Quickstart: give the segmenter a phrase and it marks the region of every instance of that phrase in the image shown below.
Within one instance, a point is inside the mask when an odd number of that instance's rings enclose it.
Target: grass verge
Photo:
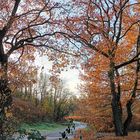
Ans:
[[[37,122],[39,123],[35,123],[29,124],[25,123],[21,124],[21,125],[20,129],[24,129],[29,130],[34,129],[40,131],[45,131],[50,132],[60,130],[65,128],[67,126],[58,123],[54,123],[42,122]]]

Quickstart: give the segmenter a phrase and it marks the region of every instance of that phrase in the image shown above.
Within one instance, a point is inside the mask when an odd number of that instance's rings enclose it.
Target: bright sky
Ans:
[[[64,81],[66,88],[67,88],[73,93],[76,95],[79,95],[78,85],[79,85],[81,81],[80,82],[79,75],[79,71],[75,69],[67,69],[67,71],[63,71],[61,75],[60,76]],[[50,60],[49,62],[46,56],[42,56],[42,57],[37,56],[36,60],[36,64],[41,68],[43,65],[44,67],[44,69],[47,74],[49,74],[49,69],[51,69],[52,62]]]

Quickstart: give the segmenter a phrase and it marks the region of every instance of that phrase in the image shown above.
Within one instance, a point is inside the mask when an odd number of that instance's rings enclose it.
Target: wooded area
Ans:
[[[127,136],[133,117],[133,112],[140,113],[137,108],[140,96],[140,23],[140,1],[138,0],[87,0],[68,0],[64,1],[58,0],[0,0],[1,4],[0,21],[0,140],[7,140],[12,131],[16,131],[14,126],[16,121],[24,122],[43,121],[47,120],[60,121],[64,120],[65,116],[73,115],[80,116],[82,121],[87,123],[91,129],[98,131],[106,131],[110,132],[114,131],[116,136]],[[80,77],[82,81],[80,88],[81,95],[78,98],[74,95],[64,86],[64,82],[60,78],[60,73],[68,66],[75,68],[81,67]],[[42,56],[46,55],[49,60],[53,62],[52,68],[50,71],[50,75],[46,75],[43,71],[44,67],[40,70],[34,63],[38,55]]]

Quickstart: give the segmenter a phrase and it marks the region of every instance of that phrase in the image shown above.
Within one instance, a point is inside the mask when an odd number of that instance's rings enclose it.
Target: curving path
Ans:
[[[61,136],[60,132],[62,132],[66,129],[60,129],[62,130],[58,130],[47,134],[48,133],[44,134],[41,134],[46,137],[47,140],[60,140],[58,139],[62,137]],[[86,128],[87,126],[87,124],[86,123],[78,122],[74,121],[75,125],[75,130],[82,129],[82,128]],[[73,131],[73,134],[71,134],[67,135],[68,139],[71,140],[74,136],[75,131]]]
[[[66,130],[61,128],[60,130],[56,130],[52,132],[41,132],[41,135],[45,137],[46,139],[47,140],[59,140],[60,137],[61,139],[61,132],[64,132]],[[87,124],[85,123],[74,121],[75,126],[75,130],[73,130],[73,134],[68,134],[67,136],[69,140],[72,140],[70,139],[74,138],[75,131],[79,129],[86,128],[87,126]],[[27,137],[27,136],[24,137],[19,140],[28,140]],[[15,140],[18,136],[18,134],[14,134],[16,135],[12,138],[15,138]]]

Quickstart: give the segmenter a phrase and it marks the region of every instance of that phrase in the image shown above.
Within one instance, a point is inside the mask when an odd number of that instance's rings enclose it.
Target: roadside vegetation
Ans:
[[[46,132],[46,133],[55,131],[63,129],[67,126],[60,123],[56,123],[52,122],[53,123],[49,122],[51,123],[47,122],[37,122],[39,123],[34,123],[30,124],[24,123],[21,124],[20,129],[26,129],[27,131],[30,130],[37,130],[41,132]]]

